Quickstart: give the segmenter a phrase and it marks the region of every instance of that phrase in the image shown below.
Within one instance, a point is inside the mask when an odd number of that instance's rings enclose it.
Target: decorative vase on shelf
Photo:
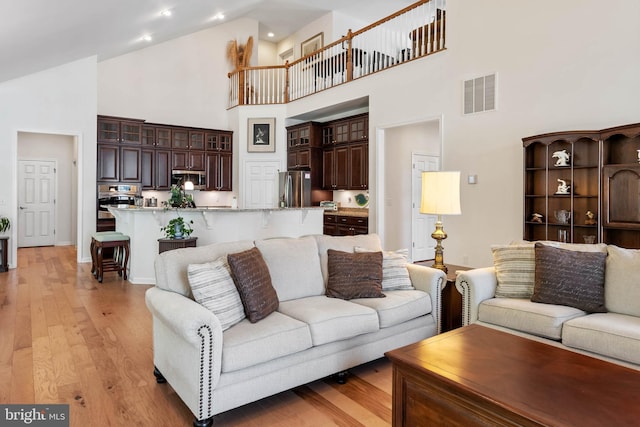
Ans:
[[[181,239],[184,237],[183,228],[181,224],[176,223],[174,226],[174,238],[177,239]]]
[[[571,214],[571,212],[563,209],[559,210],[554,211],[554,215],[559,224],[568,224],[570,220]]]

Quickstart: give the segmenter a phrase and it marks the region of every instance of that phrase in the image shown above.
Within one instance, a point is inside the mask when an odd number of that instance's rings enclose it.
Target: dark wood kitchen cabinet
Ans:
[[[321,148],[322,130],[321,126],[317,123],[313,122],[308,122],[301,124],[287,127],[287,167],[289,170],[294,169],[309,168],[314,172],[318,180],[321,175],[317,169],[322,168],[322,152]]]
[[[98,159],[97,166],[97,181],[115,182],[119,182],[119,161],[120,159],[119,146],[112,144],[99,144],[97,146],[97,155]]]
[[[142,140],[142,136],[143,120],[131,119],[127,119],[109,116],[98,116],[97,121],[97,141],[107,143],[141,144]]]
[[[97,172],[97,182],[108,182],[139,183],[144,190],[162,190],[169,189],[171,185],[171,169],[205,171],[213,166],[213,157],[217,158],[214,177],[210,181],[212,188],[231,192],[233,153],[231,131],[176,126],[166,124],[148,123],[142,120],[108,116],[98,116]],[[207,153],[212,153],[212,158],[207,157]]]
[[[121,165],[120,182],[129,182],[136,183],[141,182],[141,149],[139,148],[123,146],[124,147],[120,147]]]
[[[348,180],[349,149],[347,145],[338,145],[333,147],[324,149],[323,156],[323,189],[328,190],[344,190],[348,189],[349,179]]]
[[[145,125],[142,129],[142,146],[147,148],[151,147],[158,148],[171,148],[171,129],[163,126]]]
[[[349,145],[349,181],[348,188],[354,190],[368,190],[368,143],[356,143]]]
[[[232,132],[224,131],[212,131],[210,132],[205,132],[205,149],[207,152],[216,151],[233,152],[232,141]]]
[[[349,142],[353,143],[365,141],[368,141],[368,114],[364,114],[366,115],[355,116],[349,120]]]
[[[325,213],[324,215],[323,234],[337,236],[368,234],[368,217],[364,216],[340,215],[339,213],[333,214]]]
[[[169,190],[171,183],[171,150],[149,149],[141,149],[141,184],[143,190]]]
[[[337,120],[323,124],[322,132],[323,158],[323,189],[330,190],[368,190],[368,152],[369,148],[368,141],[368,113]]]
[[[136,183],[141,181],[141,149],[129,146],[121,146],[114,144],[97,144],[98,157],[97,168],[97,181],[112,182],[131,182]]]
[[[205,131],[186,128],[172,128],[172,146],[173,150],[172,161],[172,168],[178,170],[184,170],[205,171],[206,167],[205,162]]]
[[[210,191],[232,191],[232,152],[219,151],[221,152],[213,153],[207,152],[206,159],[206,189]]]
[[[172,150],[172,168],[175,170],[184,170],[205,171],[205,151],[183,150]]]
[[[232,133],[220,131],[218,132],[205,132],[204,138],[206,153],[205,163],[206,177],[206,189],[210,191],[232,191],[233,154]]]

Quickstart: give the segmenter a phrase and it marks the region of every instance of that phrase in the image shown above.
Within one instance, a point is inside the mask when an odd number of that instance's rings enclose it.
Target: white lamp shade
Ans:
[[[184,189],[185,191],[194,190],[194,183],[191,181],[189,180],[184,182]]]
[[[457,215],[461,214],[460,199],[460,171],[430,171],[422,173],[422,194],[420,212],[425,214],[448,215]]]

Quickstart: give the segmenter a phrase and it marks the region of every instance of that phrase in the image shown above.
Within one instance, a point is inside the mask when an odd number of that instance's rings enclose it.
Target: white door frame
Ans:
[[[76,260],[78,263],[90,261],[90,258],[83,259],[83,255],[85,248],[89,246],[89,238],[91,233],[95,231],[95,224],[85,224],[83,208],[84,202],[84,189],[85,185],[82,178],[83,171],[86,166],[83,160],[84,150],[82,133],[73,131],[41,129],[31,129],[26,128],[15,130],[12,135],[11,148],[10,153],[13,170],[10,186],[12,193],[10,200],[12,205],[9,211],[13,212],[13,218],[15,221],[18,217],[18,157],[17,153],[18,141],[20,132],[58,135],[62,135],[72,137],[75,141],[76,159],[77,163],[76,168],[76,187],[77,195],[76,218]],[[11,227],[9,249],[10,258],[9,268],[17,268],[17,227]],[[95,187],[95,180],[91,182],[91,186]],[[86,231],[87,239],[85,239],[85,232]]]
[[[385,195],[384,183],[385,169],[384,153],[385,147],[385,133],[386,129],[416,124],[420,123],[437,121],[439,123],[440,153],[440,162],[441,168],[444,163],[444,142],[443,138],[444,132],[444,115],[430,116],[408,121],[384,124],[375,127],[375,151],[374,155],[369,157],[370,163],[369,172],[370,170],[370,195],[375,195],[374,204],[370,203],[369,217],[370,231],[371,229],[371,217],[374,216],[375,229],[373,232],[377,233],[380,237],[383,247],[385,243],[384,233],[385,205],[384,207]],[[375,171],[375,180],[371,179],[371,171]],[[371,168],[371,162],[375,163],[375,169]],[[375,189],[371,185],[371,181],[375,181]],[[373,213],[371,208],[372,204],[374,206]]]

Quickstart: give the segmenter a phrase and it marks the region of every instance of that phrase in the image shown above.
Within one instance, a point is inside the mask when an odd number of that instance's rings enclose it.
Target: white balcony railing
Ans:
[[[278,66],[245,68],[230,74],[230,89],[229,108],[239,105],[257,105],[286,103],[329,88],[444,50],[446,35],[446,0],[422,0],[392,15],[355,32],[350,31],[347,35],[336,41],[309,55],[287,64]]]

